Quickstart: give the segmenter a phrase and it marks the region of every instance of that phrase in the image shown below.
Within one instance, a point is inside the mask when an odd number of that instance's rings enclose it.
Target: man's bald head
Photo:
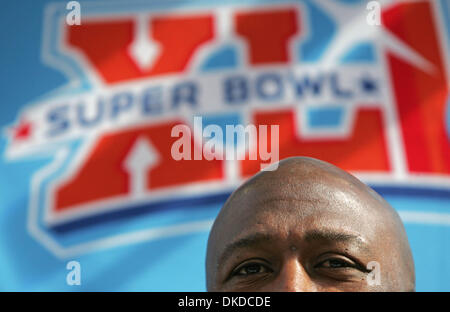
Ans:
[[[381,196],[353,176],[334,166],[319,160],[303,157],[295,157],[281,161],[277,170],[260,172],[241,186],[230,196],[217,217],[209,237],[206,263],[207,287],[210,291],[232,290],[331,291],[408,291],[415,290],[414,264],[404,227],[398,215]],[[377,263],[380,271],[380,286],[370,282],[378,269],[367,268],[369,263]]]

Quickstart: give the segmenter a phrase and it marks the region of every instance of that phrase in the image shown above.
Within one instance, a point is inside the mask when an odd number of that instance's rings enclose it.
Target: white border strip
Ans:
[[[409,211],[398,211],[401,218],[404,223],[427,224],[450,226],[450,213],[435,213],[431,212]]]

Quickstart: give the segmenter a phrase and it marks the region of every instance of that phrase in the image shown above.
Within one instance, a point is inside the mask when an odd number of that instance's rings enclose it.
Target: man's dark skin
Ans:
[[[237,189],[226,202],[215,221],[209,237],[206,263],[207,291],[415,291],[414,263],[405,230],[399,216],[381,196],[353,176],[330,164],[312,158],[294,157],[281,161],[277,170],[260,172]],[[371,285],[368,281],[371,270],[367,269],[367,264],[372,261],[378,262],[380,271],[380,285]]]

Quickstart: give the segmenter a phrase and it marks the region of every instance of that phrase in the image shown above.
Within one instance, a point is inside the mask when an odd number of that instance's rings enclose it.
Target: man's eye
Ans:
[[[318,264],[316,267],[320,267],[324,268],[335,269],[350,267],[354,268],[355,266],[354,264],[347,261],[340,259],[334,258],[332,259],[328,259]]]
[[[270,272],[270,269],[268,268],[264,265],[257,263],[249,263],[245,265],[244,265],[237,269],[236,270],[233,275],[241,276],[245,276]]]

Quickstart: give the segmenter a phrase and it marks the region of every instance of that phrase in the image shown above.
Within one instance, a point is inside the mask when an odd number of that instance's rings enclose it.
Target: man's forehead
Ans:
[[[300,234],[305,227],[310,229],[319,228],[325,225],[338,231],[345,228],[349,230],[360,234],[370,240],[375,236],[378,230],[376,223],[386,224],[385,219],[389,216],[380,201],[369,192],[369,188],[350,175],[333,166],[319,162],[306,160],[306,164],[301,160],[295,159],[280,165],[276,172],[266,172],[259,174],[240,187],[229,199],[221,211],[216,221],[215,227],[216,233],[227,233],[227,235],[214,236],[219,245],[226,243],[248,230],[257,232],[267,230],[282,233],[296,232]]]
[[[301,232],[304,228],[313,229],[326,225],[337,230],[347,228],[352,231],[359,232],[370,238],[375,232],[374,224],[380,221],[380,211],[375,206],[380,204],[368,195],[353,189],[344,189],[340,183],[316,183],[309,181],[303,181],[297,183],[285,185],[281,183],[272,185],[255,183],[247,188],[243,188],[243,192],[229,201],[225,210],[220,217],[221,223],[220,227],[226,228],[228,238],[240,236],[244,232],[250,229],[257,231],[267,230],[283,232]]]
[[[367,214],[365,209],[358,209],[352,208],[352,204],[346,205],[345,203],[333,205],[325,202],[321,203],[314,201],[304,201],[292,199],[276,199],[272,201],[267,201],[257,206],[249,206],[238,210],[230,211],[230,214],[223,219],[220,226],[227,229],[227,233],[226,238],[238,237],[248,232],[260,232],[277,233],[280,235],[287,235],[291,233],[295,233],[299,236],[306,232],[326,227],[330,231],[338,232],[345,229],[349,232],[361,233],[370,238],[375,232],[372,226],[381,220],[373,213]]]
[[[327,202],[333,200],[349,200],[353,198],[359,198],[360,201],[366,199],[368,194],[344,180],[325,178],[308,177],[301,179],[269,179],[261,180],[251,184],[244,186],[236,192],[232,199],[243,200],[256,203],[278,199],[290,199],[295,200]]]
[[[283,196],[300,198],[304,199],[319,200],[335,195],[340,197],[344,193],[350,194],[354,197],[358,197],[369,199],[372,195],[367,187],[356,178],[336,167],[314,160],[306,159],[297,160],[296,159],[281,163],[277,170],[268,172],[261,172],[242,185],[231,197],[232,200],[246,200],[271,199],[271,197]]]
[[[326,214],[336,212],[343,213],[358,214],[365,210],[370,214],[381,204],[368,193],[341,180],[323,179],[318,180],[314,179],[304,179],[291,181],[283,180],[279,181],[275,180],[270,180],[258,181],[242,187],[234,194],[225,205],[222,217],[226,218],[237,214],[240,215],[239,219],[243,219],[263,213],[267,210],[276,210],[278,213],[300,215],[321,214],[321,216],[326,218]]]

